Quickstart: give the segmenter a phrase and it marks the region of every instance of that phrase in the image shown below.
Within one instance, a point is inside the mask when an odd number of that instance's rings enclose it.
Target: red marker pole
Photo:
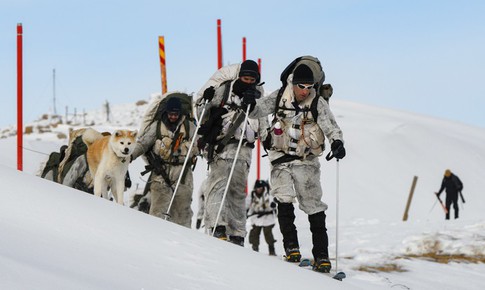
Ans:
[[[160,60],[161,76],[162,90],[162,94],[165,94],[167,91],[167,77],[166,66],[166,62],[165,45],[164,36],[159,36],[159,54]]]
[[[23,171],[23,104],[22,100],[23,96],[23,50],[22,52],[23,44],[23,31],[22,24],[18,22],[17,27],[17,168],[19,171]]]
[[[242,60],[243,62],[246,61],[246,37],[243,37],[242,40]]]
[[[221,25],[221,21],[219,18],[217,21],[217,44],[218,62],[218,69],[220,69],[221,68],[223,64],[222,53],[222,38]]]

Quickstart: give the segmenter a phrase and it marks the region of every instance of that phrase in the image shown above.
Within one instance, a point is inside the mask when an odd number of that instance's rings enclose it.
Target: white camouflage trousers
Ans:
[[[193,212],[191,208],[193,185],[193,177],[192,172],[189,167],[184,180],[182,180],[178,188],[172,205],[169,214],[170,216],[168,220],[177,224],[190,228],[192,220]],[[150,187],[151,201],[149,214],[158,217],[165,219],[165,217],[173,195],[172,189],[167,184],[161,175],[153,174]],[[168,173],[174,189],[182,168],[181,164],[176,166],[167,166]]]
[[[249,172],[250,160],[238,159],[235,166],[233,175],[230,184],[221,212],[217,225],[222,225],[226,226],[226,234],[230,236],[246,237],[246,220],[245,191],[246,183]],[[205,212],[204,223],[208,229],[215,227],[216,218],[220,207],[226,185],[228,181],[228,176],[234,160],[232,159],[224,159],[218,158],[211,163],[210,172],[207,181],[207,190],[205,200]],[[251,155],[251,149],[243,146],[239,157]]]
[[[325,210],[329,207],[322,200],[322,190],[320,180],[320,163],[317,157],[305,160],[296,160],[279,164],[272,166],[270,183],[271,185],[271,193],[279,202],[286,203],[293,203],[297,199],[299,203],[299,208],[307,214],[311,215]]]

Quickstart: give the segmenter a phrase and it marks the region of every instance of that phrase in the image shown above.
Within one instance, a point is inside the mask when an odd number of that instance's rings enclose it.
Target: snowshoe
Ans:
[[[244,237],[236,236],[230,236],[229,241],[230,242],[237,245],[244,247]]]
[[[285,250],[286,254],[285,259],[286,261],[296,263],[300,262],[301,256],[301,254],[298,248],[290,248],[292,249],[287,249]]]
[[[228,239],[227,235],[226,234],[226,230],[225,226],[217,226],[214,230],[213,236],[221,240],[227,241]]]
[[[313,270],[319,272],[326,273],[330,273],[331,267],[331,263],[329,259],[327,258],[317,258],[314,262],[312,266]]]

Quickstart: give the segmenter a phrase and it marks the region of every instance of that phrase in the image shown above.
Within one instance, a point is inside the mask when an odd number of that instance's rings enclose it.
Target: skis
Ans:
[[[444,211],[445,211],[445,214],[448,214],[448,211],[446,207],[439,196],[437,192],[435,192],[435,194]]]
[[[463,203],[465,203],[465,200],[461,191],[459,191],[459,194]]]
[[[298,266],[304,268],[308,268],[312,270],[313,270],[313,262],[312,260],[307,258],[304,258],[299,262]],[[341,281],[345,278],[346,278],[346,274],[343,272],[339,272],[337,273],[333,276],[332,277],[330,273],[317,272],[319,273],[325,274],[328,275],[334,279]],[[316,272],[318,271],[314,271]]]

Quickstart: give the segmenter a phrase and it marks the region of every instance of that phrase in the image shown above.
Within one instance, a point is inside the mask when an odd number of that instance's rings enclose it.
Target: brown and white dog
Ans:
[[[94,183],[94,194],[99,197],[102,196],[108,200],[108,187],[110,187],[112,193],[118,204],[123,205],[123,197],[125,186],[125,176],[127,172],[131,154],[135,148],[137,131],[123,130],[117,130],[112,135],[97,138],[88,146],[87,157],[88,166]]]

